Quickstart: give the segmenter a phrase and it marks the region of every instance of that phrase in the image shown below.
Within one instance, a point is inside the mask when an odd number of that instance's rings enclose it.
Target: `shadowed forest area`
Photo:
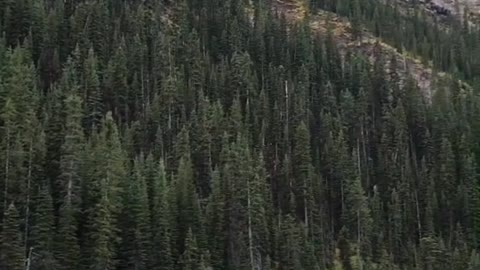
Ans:
[[[432,15],[413,1],[408,8],[392,0],[167,0],[0,0],[0,270],[407,270],[480,269],[480,95],[480,27],[471,22],[467,10],[460,17]],[[311,24],[321,9],[349,21],[349,36],[360,45],[365,35],[376,38],[375,47],[390,45],[397,53],[364,54],[362,50],[347,46],[340,49],[332,16],[323,17],[326,32],[312,31]],[[407,56],[432,71],[428,89],[421,88],[401,59]],[[296,6],[303,16],[294,20],[287,13]]]

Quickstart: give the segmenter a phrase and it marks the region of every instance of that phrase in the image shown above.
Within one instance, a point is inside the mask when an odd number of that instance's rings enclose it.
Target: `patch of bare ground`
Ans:
[[[467,17],[470,23],[475,25],[480,23],[480,0],[417,0],[417,3],[420,3],[426,13],[432,17],[436,17],[441,22],[447,19],[452,17],[457,19],[461,21],[465,18],[464,13],[466,11],[468,12]],[[413,8],[413,0],[396,0],[400,5],[404,9]],[[392,4],[393,2],[389,1],[388,3]]]
[[[364,31],[362,37],[357,40],[353,37],[350,23],[347,19],[339,17],[332,13],[321,10],[314,14],[310,14],[308,18],[311,28],[314,32],[321,36],[326,36],[329,25],[331,27],[335,42],[343,56],[349,49],[358,52],[366,57],[373,63],[377,57],[381,54],[385,60],[387,70],[388,69],[390,60],[395,54],[398,64],[398,71],[402,81],[399,83],[404,84],[408,77],[413,78],[416,82],[427,102],[431,102],[432,92],[438,81],[450,80],[451,76],[442,72],[434,72],[430,66],[423,63],[418,59],[413,56],[406,53],[401,53],[395,48],[383,42],[368,32]],[[273,0],[273,8],[278,12],[284,14],[287,20],[291,23],[297,23],[305,18],[301,4],[302,0]]]
[[[458,14],[456,13],[462,14],[466,7],[467,9],[468,7],[469,12],[476,14],[480,14],[480,0],[422,0],[427,4],[431,3],[431,4],[443,7],[449,10],[454,14]]]

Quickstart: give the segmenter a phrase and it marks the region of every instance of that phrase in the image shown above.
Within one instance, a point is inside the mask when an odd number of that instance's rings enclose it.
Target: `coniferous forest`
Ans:
[[[293,22],[274,6],[274,0],[0,0],[0,270],[416,270],[480,270],[480,53],[480,27],[466,18],[438,20],[422,11],[418,3],[406,11],[393,0],[310,0],[302,20]],[[340,49],[327,18],[327,33],[319,36],[307,21],[320,9],[350,20],[357,35],[366,31],[401,52],[410,54],[445,76],[433,79],[429,94],[418,87],[416,79],[398,71],[401,62],[395,55],[377,54],[371,59],[358,50]]]

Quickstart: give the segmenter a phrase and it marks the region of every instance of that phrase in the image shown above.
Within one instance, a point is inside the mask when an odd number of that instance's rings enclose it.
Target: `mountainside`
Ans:
[[[410,9],[417,5],[421,7],[429,16],[434,17],[438,20],[444,22],[451,23],[452,19],[462,21],[466,19],[471,23],[478,24],[480,21],[480,1],[476,0],[399,0],[391,1],[390,0],[382,2],[388,4],[396,4],[406,9]]]
[[[453,14],[459,14],[457,13],[463,14],[466,8],[471,12],[477,15],[480,11],[480,1],[478,0],[425,0],[419,2],[424,2],[426,5],[443,7],[444,8],[448,10]]]
[[[476,20],[477,2],[468,2],[468,14],[450,1],[362,0],[25,0],[0,0],[0,213],[0,270],[414,270],[480,270],[480,27]]]
[[[383,42],[381,38],[376,37],[371,33],[363,29],[360,37],[355,37],[351,23],[346,18],[342,18],[333,13],[323,10],[315,10],[307,19],[314,34],[317,34],[325,38],[328,34],[328,28],[331,27],[331,33],[335,43],[344,57],[347,52],[355,52],[366,57],[372,64],[380,56],[385,59],[385,68],[388,72],[390,62],[393,57],[397,63],[396,71],[400,73],[400,84],[403,85],[408,78],[413,78],[427,100],[431,100],[434,80],[441,80],[445,77],[445,73],[439,72],[434,74],[430,65],[424,63],[413,55],[406,53],[401,53],[395,48],[390,45]],[[297,23],[305,19],[305,9],[303,1],[291,0],[277,0],[272,2],[274,10],[284,14],[290,22]],[[443,82],[447,80],[443,79]]]

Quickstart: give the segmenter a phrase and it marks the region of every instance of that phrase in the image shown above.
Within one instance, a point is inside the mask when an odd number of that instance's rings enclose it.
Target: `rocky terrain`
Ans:
[[[432,3],[438,6],[444,7],[445,8],[449,10],[454,14],[458,13],[458,12],[462,13],[465,7],[469,8],[471,12],[479,13],[480,11],[480,0],[458,0],[458,5],[460,10],[457,10],[455,2],[455,0],[423,0],[427,3]]]
[[[345,53],[348,49],[358,52],[366,57],[373,63],[380,53],[386,61],[386,68],[388,68],[390,60],[394,55],[399,64],[399,70],[403,82],[409,76],[417,82],[417,84],[427,101],[431,100],[432,94],[432,87],[436,80],[443,80],[449,77],[447,73],[439,72],[435,73],[430,66],[426,65],[414,56],[407,53],[400,53],[395,48],[376,37],[367,31],[364,31],[361,39],[357,40],[353,37],[352,30],[350,23],[346,18],[340,17],[335,14],[322,10],[318,10],[315,14],[311,14],[309,18],[311,28],[318,34],[325,37],[327,33],[327,19],[333,30],[333,34],[335,42],[341,53]],[[302,1],[282,0],[277,0],[272,2],[276,10],[284,14],[288,21],[293,23],[304,19],[306,10]]]
[[[460,19],[463,19],[465,10],[468,10],[469,14],[468,15],[470,19],[475,22],[480,22],[480,0],[418,0],[425,8],[428,12],[434,15],[442,17],[447,17],[454,16]],[[410,4],[414,2],[414,0],[400,0]]]

